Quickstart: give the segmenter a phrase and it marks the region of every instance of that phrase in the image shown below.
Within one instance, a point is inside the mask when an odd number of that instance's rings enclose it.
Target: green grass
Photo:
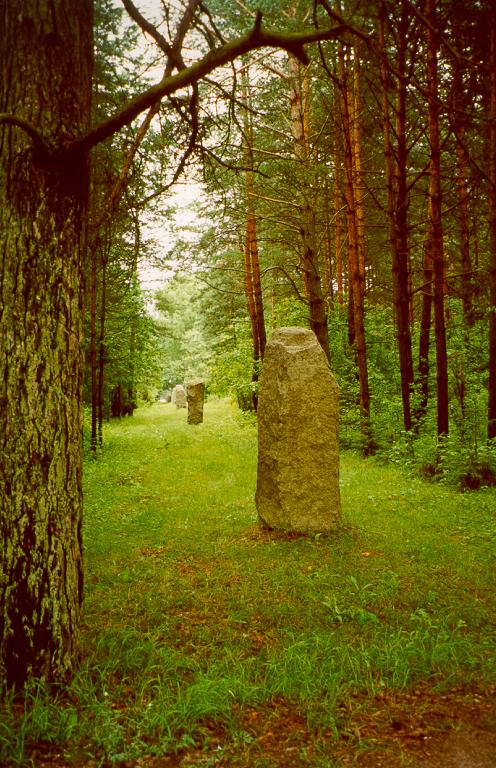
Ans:
[[[97,460],[87,459],[85,474],[85,534],[86,586],[81,669],[71,685],[53,702],[41,685],[34,685],[22,710],[12,701],[0,713],[0,764],[7,765],[42,764],[32,749],[63,755],[61,765],[82,765],[90,757],[96,765],[121,765],[183,750],[191,756],[188,765],[241,765],[249,753],[251,766],[284,765],[260,751],[259,719],[275,728],[277,712],[293,713],[316,746],[311,753],[299,743],[291,765],[338,766],[331,747],[350,727],[349,702],[355,698],[365,710],[372,698],[425,686],[443,693],[463,683],[483,689],[495,683],[495,576],[496,490],[464,494],[419,480],[350,453],[342,455],[341,475],[344,528],[333,537],[285,537],[259,528],[253,499],[256,479],[256,429],[225,401],[212,400],[206,403],[204,424],[188,427],[184,411],[160,403],[108,427],[105,449]]]

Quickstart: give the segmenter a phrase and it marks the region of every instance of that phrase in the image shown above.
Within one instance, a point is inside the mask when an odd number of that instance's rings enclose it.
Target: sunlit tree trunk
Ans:
[[[261,277],[260,265],[258,247],[257,228],[255,212],[252,206],[250,206],[248,226],[248,232],[250,247],[250,253],[253,281],[253,286],[256,312],[257,330],[261,360],[264,357],[266,342],[265,315]]]
[[[343,48],[341,47],[339,55],[343,128],[345,184],[346,216],[348,239],[348,275],[350,290],[350,304],[352,315],[355,348],[357,360],[360,396],[360,425],[364,443],[365,451],[370,451],[372,444],[370,421],[370,397],[368,377],[367,354],[364,318],[364,274],[361,268],[358,244],[359,236],[356,206],[356,193],[354,183],[354,170],[356,166],[353,157],[353,136],[351,120],[351,101],[353,97],[353,89],[351,85]]]
[[[243,262],[244,287],[250,321],[252,341],[252,356],[253,360],[252,375],[252,382],[258,381],[259,375],[259,366],[262,358],[261,353],[260,341],[255,298],[255,292],[253,278],[252,251],[252,237],[251,228],[252,224],[250,211],[248,211],[246,225],[244,243],[242,247]],[[253,410],[257,410],[258,400],[257,392],[253,389],[251,397]]]
[[[27,0],[20,3],[0,0],[0,112],[14,114],[41,132],[44,144],[16,125],[0,125],[0,231],[2,262],[0,273],[0,417],[0,527],[3,545],[0,549],[0,680],[4,685],[21,687],[31,674],[59,684],[71,676],[77,660],[83,582],[81,536],[82,508],[81,484],[82,390],[82,270],[85,253],[85,227],[88,193],[86,160],[75,156],[70,163],[57,163],[45,147],[61,147],[86,129],[89,121],[92,59],[92,5],[90,0],[52,0],[50,4]]]
[[[329,304],[332,304],[334,293],[333,280],[334,282],[335,265],[333,261],[331,243],[331,217],[328,180],[327,177],[324,181],[323,199],[324,201],[323,219],[324,241],[324,262],[325,266],[324,287],[324,294]]]
[[[305,89],[302,87],[301,66],[296,58],[290,54],[288,61],[291,109],[291,126],[295,155],[299,165],[299,177],[301,199],[299,225],[302,242],[300,265],[303,274],[305,291],[309,306],[310,324],[329,361],[330,359],[327,314],[318,261],[318,251],[316,237],[316,225],[312,186],[309,176],[311,172],[311,162],[309,146],[309,83],[307,79]],[[306,89],[306,98],[303,97]]]

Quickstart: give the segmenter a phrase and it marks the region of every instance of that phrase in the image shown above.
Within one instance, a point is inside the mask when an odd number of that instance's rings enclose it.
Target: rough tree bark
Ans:
[[[83,316],[81,279],[85,242],[85,219],[87,200],[86,157],[76,154],[70,164],[58,163],[18,126],[0,125],[0,248],[2,252],[0,318],[0,410],[0,527],[2,539],[0,558],[0,681],[20,688],[30,674],[58,683],[70,677],[76,662],[83,581],[81,537],[82,325]],[[0,112],[13,114],[42,131],[46,147],[62,147],[89,127],[92,60],[92,0],[62,0],[49,4],[26,0],[22,4],[0,0]]]

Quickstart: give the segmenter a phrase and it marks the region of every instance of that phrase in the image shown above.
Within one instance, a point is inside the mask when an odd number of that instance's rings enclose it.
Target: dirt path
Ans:
[[[496,764],[496,734],[464,726],[459,730],[451,732],[440,742],[429,746],[426,759],[419,762],[419,768],[461,768],[494,768]]]
[[[492,689],[483,692],[468,688],[455,690],[443,696],[423,689],[393,698],[378,699],[376,709],[370,710],[366,722],[361,725],[360,735],[370,747],[357,759],[350,756],[353,763],[364,768],[496,768],[496,692]],[[344,764],[349,764],[346,756]]]

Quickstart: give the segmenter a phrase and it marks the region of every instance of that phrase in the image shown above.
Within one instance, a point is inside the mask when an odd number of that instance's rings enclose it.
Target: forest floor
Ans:
[[[0,712],[0,765],[64,768],[167,768],[171,766],[243,768],[494,768],[496,764],[496,489],[464,493],[345,451],[341,456],[342,527],[333,537],[282,535],[259,527],[254,502],[256,475],[256,427],[226,401],[207,401],[203,425],[187,426],[185,411],[162,403],[138,410],[134,417],[109,425],[104,449],[98,459],[87,458],[85,470],[85,544],[86,588],[81,668],[73,682],[54,701],[41,685],[34,685],[24,704],[13,701]]]

